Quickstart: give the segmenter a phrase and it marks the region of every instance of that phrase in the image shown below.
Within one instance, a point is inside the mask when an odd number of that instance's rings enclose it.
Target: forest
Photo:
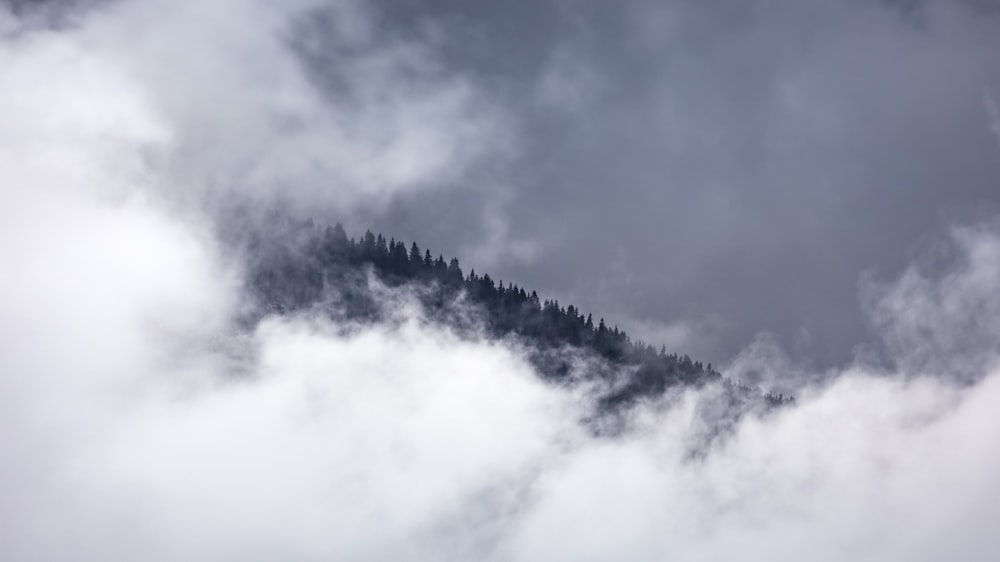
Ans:
[[[356,323],[380,321],[384,315],[380,297],[369,281],[374,278],[387,287],[408,287],[418,299],[427,318],[460,332],[497,339],[513,338],[530,351],[531,360],[541,377],[558,384],[599,377],[609,389],[600,397],[600,408],[607,410],[627,406],[645,397],[655,397],[676,386],[721,383],[729,402],[774,407],[793,401],[791,397],[766,393],[727,379],[710,365],[646,342],[631,339],[626,332],[569,304],[564,306],[556,300],[542,299],[536,291],[494,279],[487,273],[464,272],[457,258],[434,257],[431,250],[368,231],[358,239],[348,236],[341,224],[318,226],[311,220],[285,219],[281,234],[264,237],[252,231],[246,244],[250,262],[248,282],[262,313],[287,313],[314,309],[339,320]],[[588,359],[584,369],[573,369],[581,357]]]

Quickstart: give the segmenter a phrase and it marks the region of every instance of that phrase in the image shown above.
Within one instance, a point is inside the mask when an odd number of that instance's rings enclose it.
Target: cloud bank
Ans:
[[[431,68],[430,54],[371,53],[365,34],[368,13],[353,3],[335,6],[350,57],[363,53],[349,73],[374,76],[345,108],[321,101],[279,37],[312,2],[278,10],[265,3],[228,2],[209,5],[121,3],[99,8],[67,31],[27,27],[11,15],[0,53],[0,325],[0,558],[12,560],[470,560],[756,560],[991,560],[999,548],[992,523],[998,515],[1000,448],[994,416],[1000,403],[997,351],[1000,230],[990,222],[955,228],[932,254],[889,282],[866,282],[862,298],[887,361],[858,362],[800,386],[796,405],[744,421],[700,456],[689,452],[712,413],[710,396],[692,391],[637,408],[624,435],[596,438],[578,421],[588,413],[588,395],[542,384],[516,346],[457,337],[404,306],[399,323],[352,330],[309,316],[271,317],[247,332],[231,322],[240,307],[240,265],[216,239],[208,206],[244,188],[270,198],[272,181],[313,197],[317,179],[330,172],[338,187],[316,197],[348,205],[376,204],[386,194],[432,183],[444,162],[474,165],[480,120],[446,138],[423,138],[424,128],[463,118],[464,96],[481,95]],[[377,86],[398,72],[416,81],[416,100]],[[177,57],[160,24],[187,38],[199,57]],[[354,166],[359,150],[392,168]],[[227,64],[249,57],[262,62],[260,74]],[[764,356],[760,368],[789,370]],[[316,174],[310,158],[326,155]]]
[[[618,560],[704,559],[937,560],[946,557],[987,560],[998,546],[990,523],[997,514],[998,436],[992,421],[1000,400],[1000,379],[993,364],[970,386],[953,383],[951,373],[848,368],[820,385],[801,387],[796,405],[744,422],[700,456],[690,456],[690,443],[703,432],[711,397],[692,392],[641,407],[630,417],[630,430],[613,438],[595,437],[578,422],[588,409],[587,397],[541,383],[516,348],[464,339],[418,320],[350,332],[310,318],[270,318],[247,335],[227,329],[225,268],[187,228],[139,207],[116,207],[77,225],[98,232],[51,253],[49,266],[32,273],[21,263],[6,280],[2,300],[3,504],[0,513],[3,555],[11,559],[289,560],[352,559]],[[905,275],[885,293],[891,303],[908,282]],[[93,265],[93,244],[100,244],[102,261]],[[141,257],[156,247],[156,267]],[[980,242],[1000,247],[997,236]]]

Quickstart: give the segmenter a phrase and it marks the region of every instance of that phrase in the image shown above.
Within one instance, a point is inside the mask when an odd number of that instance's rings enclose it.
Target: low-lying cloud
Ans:
[[[991,419],[1000,403],[1000,379],[992,362],[973,385],[958,385],[948,371],[848,368],[822,383],[801,388],[795,405],[746,420],[700,455],[690,456],[690,443],[702,433],[710,398],[692,390],[668,402],[646,404],[632,414],[629,431],[615,437],[594,437],[579,421],[589,412],[587,395],[543,383],[515,347],[466,339],[421,321],[417,310],[401,313],[402,323],[350,330],[310,317],[269,317],[248,335],[226,324],[233,290],[225,264],[189,227],[134,204],[99,204],[93,214],[79,213],[74,224],[91,235],[63,242],[36,271],[29,266],[38,256],[6,262],[2,309],[3,505],[0,511],[3,556],[8,559],[291,560],[348,559],[631,560],[694,559],[936,560],[954,557],[985,560],[997,547],[991,522],[997,514],[998,436]],[[976,262],[957,283],[982,278],[989,262]],[[906,274],[886,292],[895,296],[909,282]],[[998,243],[993,233],[976,245]],[[155,248],[155,264],[141,256]]]

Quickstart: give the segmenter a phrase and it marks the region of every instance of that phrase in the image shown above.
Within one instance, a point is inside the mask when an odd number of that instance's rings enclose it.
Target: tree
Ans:
[[[618,327],[609,328],[602,317],[596,328],[592,317],[571,304],[563,308],[557,300],[540,300],[538,293],[505,281],[495,284],[489,274],[478,275],[472,269],[466,279],[456,257],[447,262],[441,254],[435,261],[429,249],[422,252],[415,240],[407,249],[406,243],[368,232],[358,241],[348,238],[341,224],[317,229],[306,222],[287,221],[290,236],[270,241],[260,236],[251,236],[253,252],[268,251],[275,255],[260,261],[251,277],[257,290],[271,309],[283,312],[316,305],[330,279],[346,280],[351,267],[371,266],[385,284],[396,285],[438,280],[416,293],[433,317],[450,318],[447,311],[460,291],[465,292],[462,315],[469,305],[479,308],[486,330],[495,337],[518,336],[544,351],[573,347],[598,355],[615,366],[629,366],[635,377],[617,391],[614,400],[627,401],[652,392],[660,392],[669,384],[690,382],[703,375],[721,376],[711,366],[674,353],[668,356],[663,346],[658,350],[643,341],[634,341]],[[372,319],[378,316],[376,298],[364,284],[342,283],[343,299],[350,318]],[[564,359],[538,365],[542,372],[563,376],[568,368]],[[771,399],[777,405],[792,399],[779,395]]]
[[[375,259],[374,261],[380,265],[384,265],[389,258],[390,252],[386,241],[382,234],[380,233],[377,238],[376,242]]]
[[[370,257],[375,247],[376,240],[374,235],[369,229],[365,234],[362,243],[362,249],[365,254]]]
[[[348,255],[350,244],[345,232],[341,224],[339,223],[332,227],[327,226],[324,230],[320,247],[320,256],[325,260],[344,260]]]
[[[453,258],[449,261],[447,272],[452,279],[457,278],[457,280],[461,281],[463,277],[463,273],[460,266],[458,258]]]

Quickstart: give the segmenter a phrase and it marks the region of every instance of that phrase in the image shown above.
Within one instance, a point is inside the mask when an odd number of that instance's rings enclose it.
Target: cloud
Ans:
[[[515,559],[618,559],[655,560],[667,558],[711,560],[748,559],[883,560],[887,559],[934,560],[949,552],[962,552],[974,559],[986,559],[996,548],[981,518],[994,512],[990,504],[997,495],[984,466],[996,467],[996,450],[987,444],[993,431],[977,426],[989,419],[998,394],[994,379],[962,402],[949,387],[926,380],[910,385],[850,372],[829,389],[772,418],[744,422],[735,436],[701,461],[683,462],[678,433],[685,431],[691,410],[682,408],[649,418],[645,433],[618,441],[591,445],[577,451],[569,462],[543,479],[544,500],[529,513],[512,542]]]
[[[945,240],[939,243],[930,257],[911,265],[891,284],[878,283],[867,276],[861,282],[863,300],[875,329],[881,337],[889,357],[907,372],[946,372],[955,377],[970,379],[980,376],[997,358],[996,334],[1000,333],[1000,294],[995,290],[1000,284],[1000,225],[995,221],[951,227]]]
[[[403,192],[452,186],[485,156],[496,157],[506,146],[507,134],[486,92],[438,63],[431,39],[383,39],[363,3],[304,0],[276,4],[251,0],[156,2],[127,1],[104,4],[78,17],[75,25],[59,30],[26,26],[6,40],[4,48],[38,82],[57,75],[60,66],[82,61],[91,67],[68,69],[84,83],[80,99],[69,89],[51,91],[52,105],[83,110],[93,94],[99,107],[114,106],[125,91],[134,110],[129,120],[157,120],[170,138],[147,157],[146,164],[155,169],[163,195],[198,205],[238,197],[269,201],[279,198],[300,209],[346,211],[360,205],[378,205]],[[333,91],[324,87],[335,72],[350,77],[350,90]],[[26,85],[19,91],[27,97],[40,90]],[[61,59],[45,59],[54,50],[62,50]]]
[[[493,538],[494,517],[517,506],[519,488],[540,467],[557,436],[573,418],[547,414],[571,414],[565,395],[537,384],[526,364],[501,348],[458,342],[453,337],[409,326],[398,332],[371,331],[344,339],[292,323],[275,322],[263,327],[253,342],[260,345],[259,369],[248,379],[210,378],[197,393],[186,387],[181,400],[169,381],[163,393],[145,397],[116,410],[105,423],[95,427],[93,420],[74,419],[97,435],[73,439],[85,454],[54,451],[61,466],[54,479],[78,482],[69,496],[76,509],[90,512],[89,524],[75,526],[79,535],[67,541],[73,551],[85,550],[110,559],[242,558],[355,559],[433,558],[454,549],[457,553]],[[31,489],[44,508],[33,512],[46,524],[59,524],[62,517],[44,509],[48,498],[54,511],[64,499]],[[26,552],[59,558],[70,554],[55,545],[27,544]],[[118,521],[131,522],[130,544],[122,542]],[[24,545],[13,536],[11,547]]]
[[[134,248],[88,238],[55,255],[46,277],[72,267],[99,242],[104,258],[95,270],[108,280],[91,286],[43,283],[2,302],[4,439],[3,556],[18,559],[151,559],[355,559],[618,560],[704,559],[933,560],[955,553],[972,560],[997,548],[990,523],[997,514],[994,475],[1000,461],[992,418],[1000,402],[1000,379],[992,367],[978,385],[960,388],[948,378],[850,368],[826,384],[803,388],[795,405],[761,418],[749,417],[700,456],[690,457],[690,441],[703,432],[710,391],[688,391],[666,403],[649,403],[634,412],[629,431],[614,438],[594,437],[577,423],[587,410],[587,398],[541,382],[515,348],[467,340],[411,317],[400,324],[349,331],[308,317],[267,319],[249,336],[226,331],[224,299],[205,300],[205,292],[225,291],[210,253],[188,254],[191,238],[175,224],[127,206],[110,210],[116,240],[149,231],[171,276],[134,257]],[[45,307],[44,303],[62,304],[83,289],[95,308]],[[186,318],[198,310],[214,323]],[[118,312],[104,309],[117,298]]]
[[[995,145],[984,129],[982,92],[1000,79],[995,53],[1000,49],[1000,18],[980,2],[815,1],[583,2],[506,2],[496,6],[446,1],[383,4],[389,29],[412,29],[431,21],[443,26],[448,64],[495,93],[517,129],[515,164],[498,168],[499,179],[458,199],[450,193],[428,206],[416,201],[378,224],[384,230],[400,228],[432,247],[490,246],[493,232],[480,218],[498,183],[511,193],[504,220],[518,236],[545,242],[531,263],[516,255],[500,255],[490,275],[514,279],[608,316],[607,294],[626,317],[647,317],[664,324],[720,318],[719,345],[705,358],[719,364],[733,356],[761,329],[775,334],[784,345],[795,345],[825,367],[849,361],[866,320],[857,307],[854,283],[859,272],[876,266],[899,267],[906,248],[944,216],[995,204],[999,174]],[[593,279],[619,258],[630,267],[628,275],[610,274],[604,283]]]
[[[821,382],[831,373],[817,372],[799,364],[783,349],[778,340],[773,334],[763,332],[756,335],[755,339],[730,361],[726,365],[723,370],[728,376],[745,384],[764,389],[769,392],[781,393],[795,395],[802,387]]]
[[[984,94],[984,104],[989,122],[989,129],[997,138],[997,142],[1000,143],[1000,109],[998,109],[997,104],[993,95],[990,90],[987,89]]]
[[[98,12],[70,30],[26,29],[0,43],[0,187],[0,475],[0,558],[14,560],[374,560],[745,559],[876,560],[992,559],[997,549],[999,440],[993,419],[1000,404],[996,316],[998,232],[993,222],[955,228],[931,261],[915,263],[893,281],[866,284],[865,303],[893,365],[846,367],[800,389],[795,406],[747,417],[698,456],[690,450],[714,415],[711,390],[689,390],[637,408],[622,435],[597,437],[579,423],[591,407],[586,393],[545,384],[535,376],[521,350],[508,344],[466,339],[426,322],[413,307],[401,307],[399,323],[353,329],[309,316],[268,318],[247,333],[231,320],[240,308],[240,267],[215,238],[209,211],[170,190],[208,194],[308,175],[302,162],[286,162],[283,150],[344,138],[342,128],[303,124],[307,131],[282,136],[276,115],[308,116],[320,103],[267,32],[262,40],[249,30],[280,30],[290,13],[261,4],[182,4],[173,11],[125,3]],[[363,196],[351,184],[371,181],[377,194],[437,176],[434,166],[399,176],[364,171],[344,170],[344,201]],[[361,145],[384,132],[364,116],[353,122]],[[768,373],[790,368],[783,356],[750,353]],[[385,104],[425,125],[422,108],[394,99]],[[365,25],[337,17],[355,32],[365,54]],[[388,55],[386,77],[396,71],[400,53]],[[163,61],[163,68],[140,68],[143,60]],[[408,141],[393,150],[421,152]],[[275,153],[264,149],[274,133]]]

